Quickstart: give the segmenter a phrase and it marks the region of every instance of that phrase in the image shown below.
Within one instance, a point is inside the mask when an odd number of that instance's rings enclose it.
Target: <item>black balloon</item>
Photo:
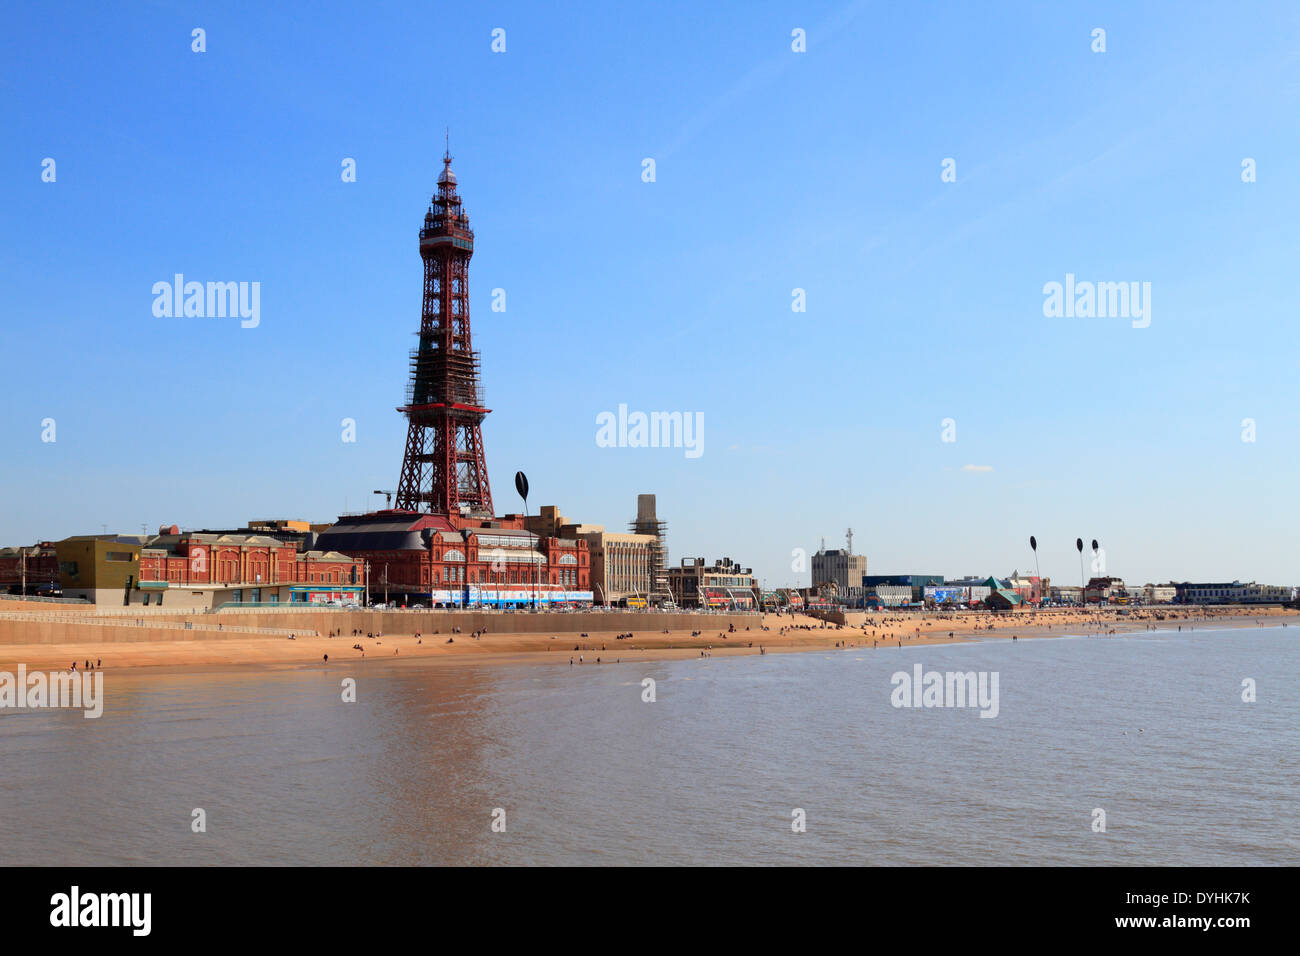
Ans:
[[[1077,550],[1081,553],[1083,549],[1083,542],[1081,538],[1076,539],[1076,544]]]
[[[528,481],[525,475],[522,471],[517,471],[515,478],[515,486],[521,497],[526,500],[528,495],[529,487]]]
[[[1095,552],[1099,549],[1098,541],[1094,538],[1091,543],[1092,550]]]
[[[1031,535],[1029,540],[1030,540],[1031,549],[1035,551],[1037,546],[1035,537]]]

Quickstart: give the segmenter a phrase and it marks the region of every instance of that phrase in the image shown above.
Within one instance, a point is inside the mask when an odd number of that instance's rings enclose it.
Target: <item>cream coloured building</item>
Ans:
[[[653,553],[657,538],[650,534],[622,533],[601,530],[583,532],[579,536],[587,541],[590,555],[592,588],[597,604],[615,604],[627,599],[646,599],[651,587],[650,577]]]

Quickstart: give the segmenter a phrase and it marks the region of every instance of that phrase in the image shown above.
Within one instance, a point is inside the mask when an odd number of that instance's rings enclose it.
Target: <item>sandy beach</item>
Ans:
[[[66,669],[75,660],[82,669],[87,661],[104,669],[232,666],[283,667],[323,662],[340,663],[368,660],[417,660],[454,664],[493,662],[569,664],[570,658],[588,664],[710,656],[912,646],[994,639],[1022,639],[1079,635],[1119,637],[1152,629],[1171,631],[1207,628],[1275,626],[1298,616],[1297,611],[1275,607],[1152,607],[1096,610],[1053,609],[994,615],[986,612],[916,612],[850,613],[844,624],[833,624],[802,614],[735,616],[729,619],[690,618],[695,630],[638,631],[638,615],[626,615],[626,631],[583,631],[584,615],[554,615],[546,620],[556,630],[540,633],[451,632],[458,622],[455,613],[439,617],[440,633],[372,630],[355,637],[347,627],[332,637],[324,624],[318,634],[290,628],[242,628],[237,618],[221,616],[222,630],[205,620],[203,630],[163,632],[151,627],[150,634],[164,637],[156,640],[97,640],[94,626],[68,623],[54,625],[61,630],[38,643],[13,640],[22,634],[12,627],[0,643],[0,669],[12,670],[21,662],[31,669]],[[327,624],[333,619],[324,612],[319,617]],[[123,621],[109,622],[119,631]]]

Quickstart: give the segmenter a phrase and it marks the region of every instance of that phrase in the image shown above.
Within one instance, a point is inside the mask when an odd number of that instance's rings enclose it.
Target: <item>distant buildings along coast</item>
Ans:
[[[844,549],[820,549],[811,559],[811,586],[800,591],[805,604],[817,603],[858,609],[915,607],[990,608],[1002,610],[1035,606],[1195,604],[1281,604],[1297,602],[1297,587],[1241,583],[1176,583],[1131,585],[1114,576],[1093,577],[1086,585],[1054,585],[1049,578],[1015,571],[1005,577],[972,575],[955,579],[931,573],[866,574],[867,556],[852,553],[851,546]],[[775,603],[789,603],[785,593],[773,592]]]

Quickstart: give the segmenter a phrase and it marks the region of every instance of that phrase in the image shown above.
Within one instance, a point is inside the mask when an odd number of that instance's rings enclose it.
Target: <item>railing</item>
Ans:
[[[205,613],[229,613],[244,610],[252,612],[294,612],[318,610],[346,610],[347,608],[322,603],[310,602],[228,602],[213,608],[205,609]]]
[[[188,621],[150,621],[143,617],[137,618],[134,622],[103,619],[88,615],[63,615],[45,612],[27,613],[0,611],[0,620],[27,621],[80,624],[89,626],[108,627],[134,626],[170,630],[189,631],[263,634],[277,636],[301,635],[306,636],[320,636],[315,629],[297,628],[271,628],[244,626],[226,627],[216,624],[198,624]]]
[[[97,606],[95,610],[95,616],[112,617],[120,616],[141,617],[164,616],[182,616],[205,613],[206,609],[181,606],[172,606],[158,605],[154,606],[132,605],[115,605],[111,606]]]
[[[80,598],[60,598],[43,596],[0,594],[0,600],[11,600],[16,601],[93,606],[93,602]]]

